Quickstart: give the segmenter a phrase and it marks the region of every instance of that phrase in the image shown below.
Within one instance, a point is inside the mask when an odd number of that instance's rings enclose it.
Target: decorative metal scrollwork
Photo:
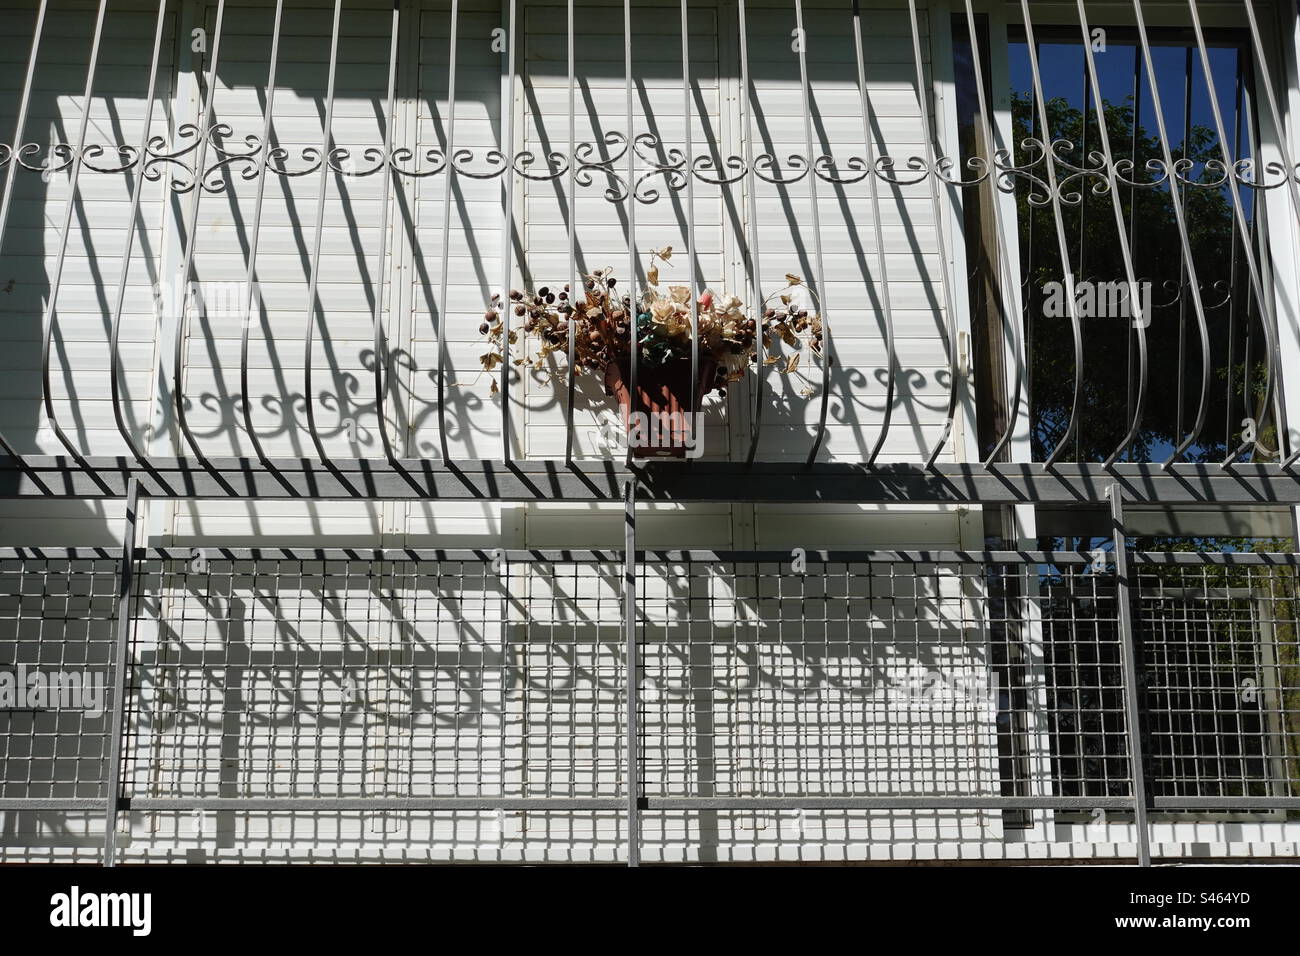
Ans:
[[[154,135],[143,148],[124,144],[91,144],[82,148],[79,159],[86,170],[104,174],[122,174],[138,168],[149,182],[166,177],[171,191],[187,192],[199,184],[206,192],[223,193],[235,179],[249,181],[264,173],[285,177],[302,177],[326,167],[342,177],[363,178],[389,169],[393,175],[415,179],[447,173],[485,181],[510,174],[535,183],[569,179],[579,188],[602,187],[606,201],[620,204],[630,198],[647,205],[685,187],[689,176],[711,186],[729,186],[752,176],[777,186],[789,186],[811,175],[838,186],[857,186],[873,176],[891,187],[915,187],[933,177],[946,186],[964,189],[980,186],[993,177],[999,189],[1008,192],[1027,185],[1029,205],[1040,207],[1056,201],[1077,207],[1087,194],[1107,195],[1113,183],[1126,188],[1155,189],[1175,181],[1179,188],[1218,189],[1231,182],[1253,190],[1272,190],[1300,179],[1300,165],[1289,171],[1282,163],[1247,157],[1235,161],[1176,159],[1170,167],[1157,157],[1140,161],[1110,157],[1096,149],[1077,159],[1078,147],[1069,140],[1022,139],[1017,158],[1007,149],[970,157],[938,156],[932,163],[916,154],[900,161],[885,154],[868,163],[861,154],[847,157],[761,154],[748,163],[741,156],[707,153],[689,157],[681,147],[666,145],[656,133],[607,131],[596,141],[576,144],[572,152],[520,150],[508,157],[498,148],[459,147],[454,149],[364,146],[299,147],[293,150],[264,143],[256,133],[237,137],[229,123],[213,123],[204,136],[196,123],[179,125],[172,140]],[[0,169],[12,164],[47,177],[71,167],[78,157],[76,148],[66,143],[0,144]],[[205,139],[213,158],[197,176],[194,161]],[[624,166],[629,148],[636,156],[630,184]],[[1049,183],[1047,163],[1058,173],[1054,190]]]

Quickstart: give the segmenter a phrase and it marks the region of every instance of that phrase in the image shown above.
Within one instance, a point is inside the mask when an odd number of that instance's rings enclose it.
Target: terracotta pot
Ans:
[[[629,373],[626,362],[612,363],[605,370],[606,394],[615,397],[628,434],[633,457],[685,458],[689,445],[697,444],[702,436],[691,433],[686,411],[690,406],[690,359],[679,359],[665,366],[655,367],[637,366],[637,400],[634,405],[630,400]],[[717,367],[715,359],[702,357],[699,363],[699,396],[701,400],[712,387]],[[640,413],[644,416],[639,423],[632,421],[628,414],[629,407],[632,413]]]

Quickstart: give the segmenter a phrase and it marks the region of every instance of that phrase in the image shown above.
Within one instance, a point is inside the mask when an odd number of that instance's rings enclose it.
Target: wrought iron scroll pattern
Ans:
[[[437,176],[451,167],[457,174],[480,180],[496,179],[508,172],[533,182],[568,179],[585,188],[606,180],[605,198],[611,203],[625,202],[630,191],[641,204],[653,204],[666,194],[685,188],[688,176],[709,186],[729,186],[751,176],[775,185],[792,185],[812,176],[839,187],[863,184],[872,176],[889,187],[916,187],[934,178],[947,187],[974,188],[993,178],[1000,189],[1011,192],[1020,181],[1029,185],[1028,203],[1045,207],[1055,200],[1077,207],[1088,189],[1095,196],[1109,195],[1111,176],[1124,188],[1159,189],[1173,180],[1181,186],[1216,191],[1232,183],[1241,188],[1267,192],[1300,182],[1300,162],[1290,172],[1282,162],[1241,158],[1232,162],[1149,159],[1112,158],[1094,149],[1079,158],[1078,145],[1067,139],[1024,138],[1019,145],[1024,158],[1019,164],[1007,149],[961,159],[951,156],[876,157],[761,153],[752,157],[707,153],[688,157],[681,147],[665,143],[654,133],[606,132],[599,142],[580,142],[569,155],[561,150],[519,150],[509,159],[498,149],[428,147],[418,152],[407,147],[336,146],[324,152],[319,146],[269,147],[259,132],[239,136],[227,122],[217,122],[208,129],[215,158],[197,176],[192,161],[201,140],[199,124],[180,125],[174,138],[154,135],[146,145],[114,144],[25,143],[17,147],[0,142],[0,170],[15,163],[20,169],[48,177],[72,168],[79,151],[85,171],[120,175],[140,168],[147,182],[165,177],[172,192],[187,193],[198,183],[209,193],[224,193],[233,180],[251,181],[264,172],[287,178],[306,176],[325,166],[344,177],[365,178],[387,169],[399,176],[415,179]],[[631,148],[640,164],[629,189],[628,175],[616,166]],[[1050,159],[1059,175],[1054,191],[1045,166]]]

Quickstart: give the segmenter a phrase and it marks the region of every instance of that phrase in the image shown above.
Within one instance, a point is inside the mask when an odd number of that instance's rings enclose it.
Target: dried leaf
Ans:
[[[659,273],[657,267],[651,267],[647,273],[647,280],[650,285],[658,285],[659,279]]]
[[[666,246],[659,250],[657,254],[659,257],[665,261],[671,259],[672,253],[672,246]]]
[[[787,374],[796,370],[799,366],[801,355],[800,353],[793,353],[788,359],[784,370]]]
[[[786,278],[790,286],[800,285],[802,281],[801,277],[793,274],[786,274],[785,278]]]
[[[497,381],[494,379],[491,381],[490,394],[495,395],[499,394],[499,389]]]
[[[488,352],[479,357],[484,370],[491,371],[504,360],[502,354],[495,352]]]

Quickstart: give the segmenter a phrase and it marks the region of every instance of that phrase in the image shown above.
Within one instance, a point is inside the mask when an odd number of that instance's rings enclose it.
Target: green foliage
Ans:
[[[1130,457],[1143,461],[1177,443],[1194,425],[1201,392],[1201,346],[1170,186],[1163,183],[1151,189],[1120,185],[1118,196],[1138,280],[1153,282],[1151,323],[1147,330],[1149,372],[1146,411]],[[1227,188],[1204,185],[1178,188],[1184,204],[1189,243],[1207,316],[1211,361],[1206,424],[1200,441],[1187,452],[1190,460],[1220,459],[1241,441],[1242,420],[1248,414],[1258,419],[1263,382],[1262,333],[1254,316],[1245,321],[1250,296],[1242,263],[1233,273],[1233,247],[1240,244]],[[1030,340],[1033,435],[1036,456],[1041,460],[1056,446],[1067,427],[1073,394],[1075,360],[1069,318],[1044,316],[1044,285],[1065,281],[1052,207],[1030,204],[1031,192],[1043,198],[1044,188],[1019,175],[1016,180],[1022,270]],[[1068,448],[1068,458],[1103,460],[1121,442],[1130,424],[1130,392],[1137,394],[1137,334],[1124,318],[1083,318],[1084,360],[1079,433]],[[1111,194],[1094,192],[1105,176],[1073,174],[1058,164],[1063,193],[1082,193],[1080,205],[1062,204],[1070,267],[1077,279],[1110,282],[1127,281]],[[1162,174],[1145,168],[1148,161],[1162,156],[1159,140],[1143,124],[1135,127],[1132,97],[1123,104],[1106,103],[1104,111],[1112,155],[1135,162],[1126,179],[1153,182]],[[1093,169],[1086,156],[1102,149],[1095,108],[1084,111],[1060,97],[1045,104],[1052,138],[1074,144],[1056,153],[1066,164]],[[1194,125],[1186,142],[1171,151],[1176,160],[1185,157],[1195,165],[1185,174],[1196,183],[1212,184],[1223,176],[1210,163],[1223,160],[1214,132]],[[1023,144],[1028,137],[1041,138],[1031,95],[1016,93],[1012,105],[1017,167],[1032,164],[1042,153]],[[1243,387],[1244,329],[1249,324],[1256,336],[1249,403]],[[1042,162],[1029,171],[1045,180]],[[1179,378],[1184,385],[1181,417],[1179,411]],[[1230,348],[1230,316],[1237,325]],[[1267,444],[1268,423],[1259,432]]]

